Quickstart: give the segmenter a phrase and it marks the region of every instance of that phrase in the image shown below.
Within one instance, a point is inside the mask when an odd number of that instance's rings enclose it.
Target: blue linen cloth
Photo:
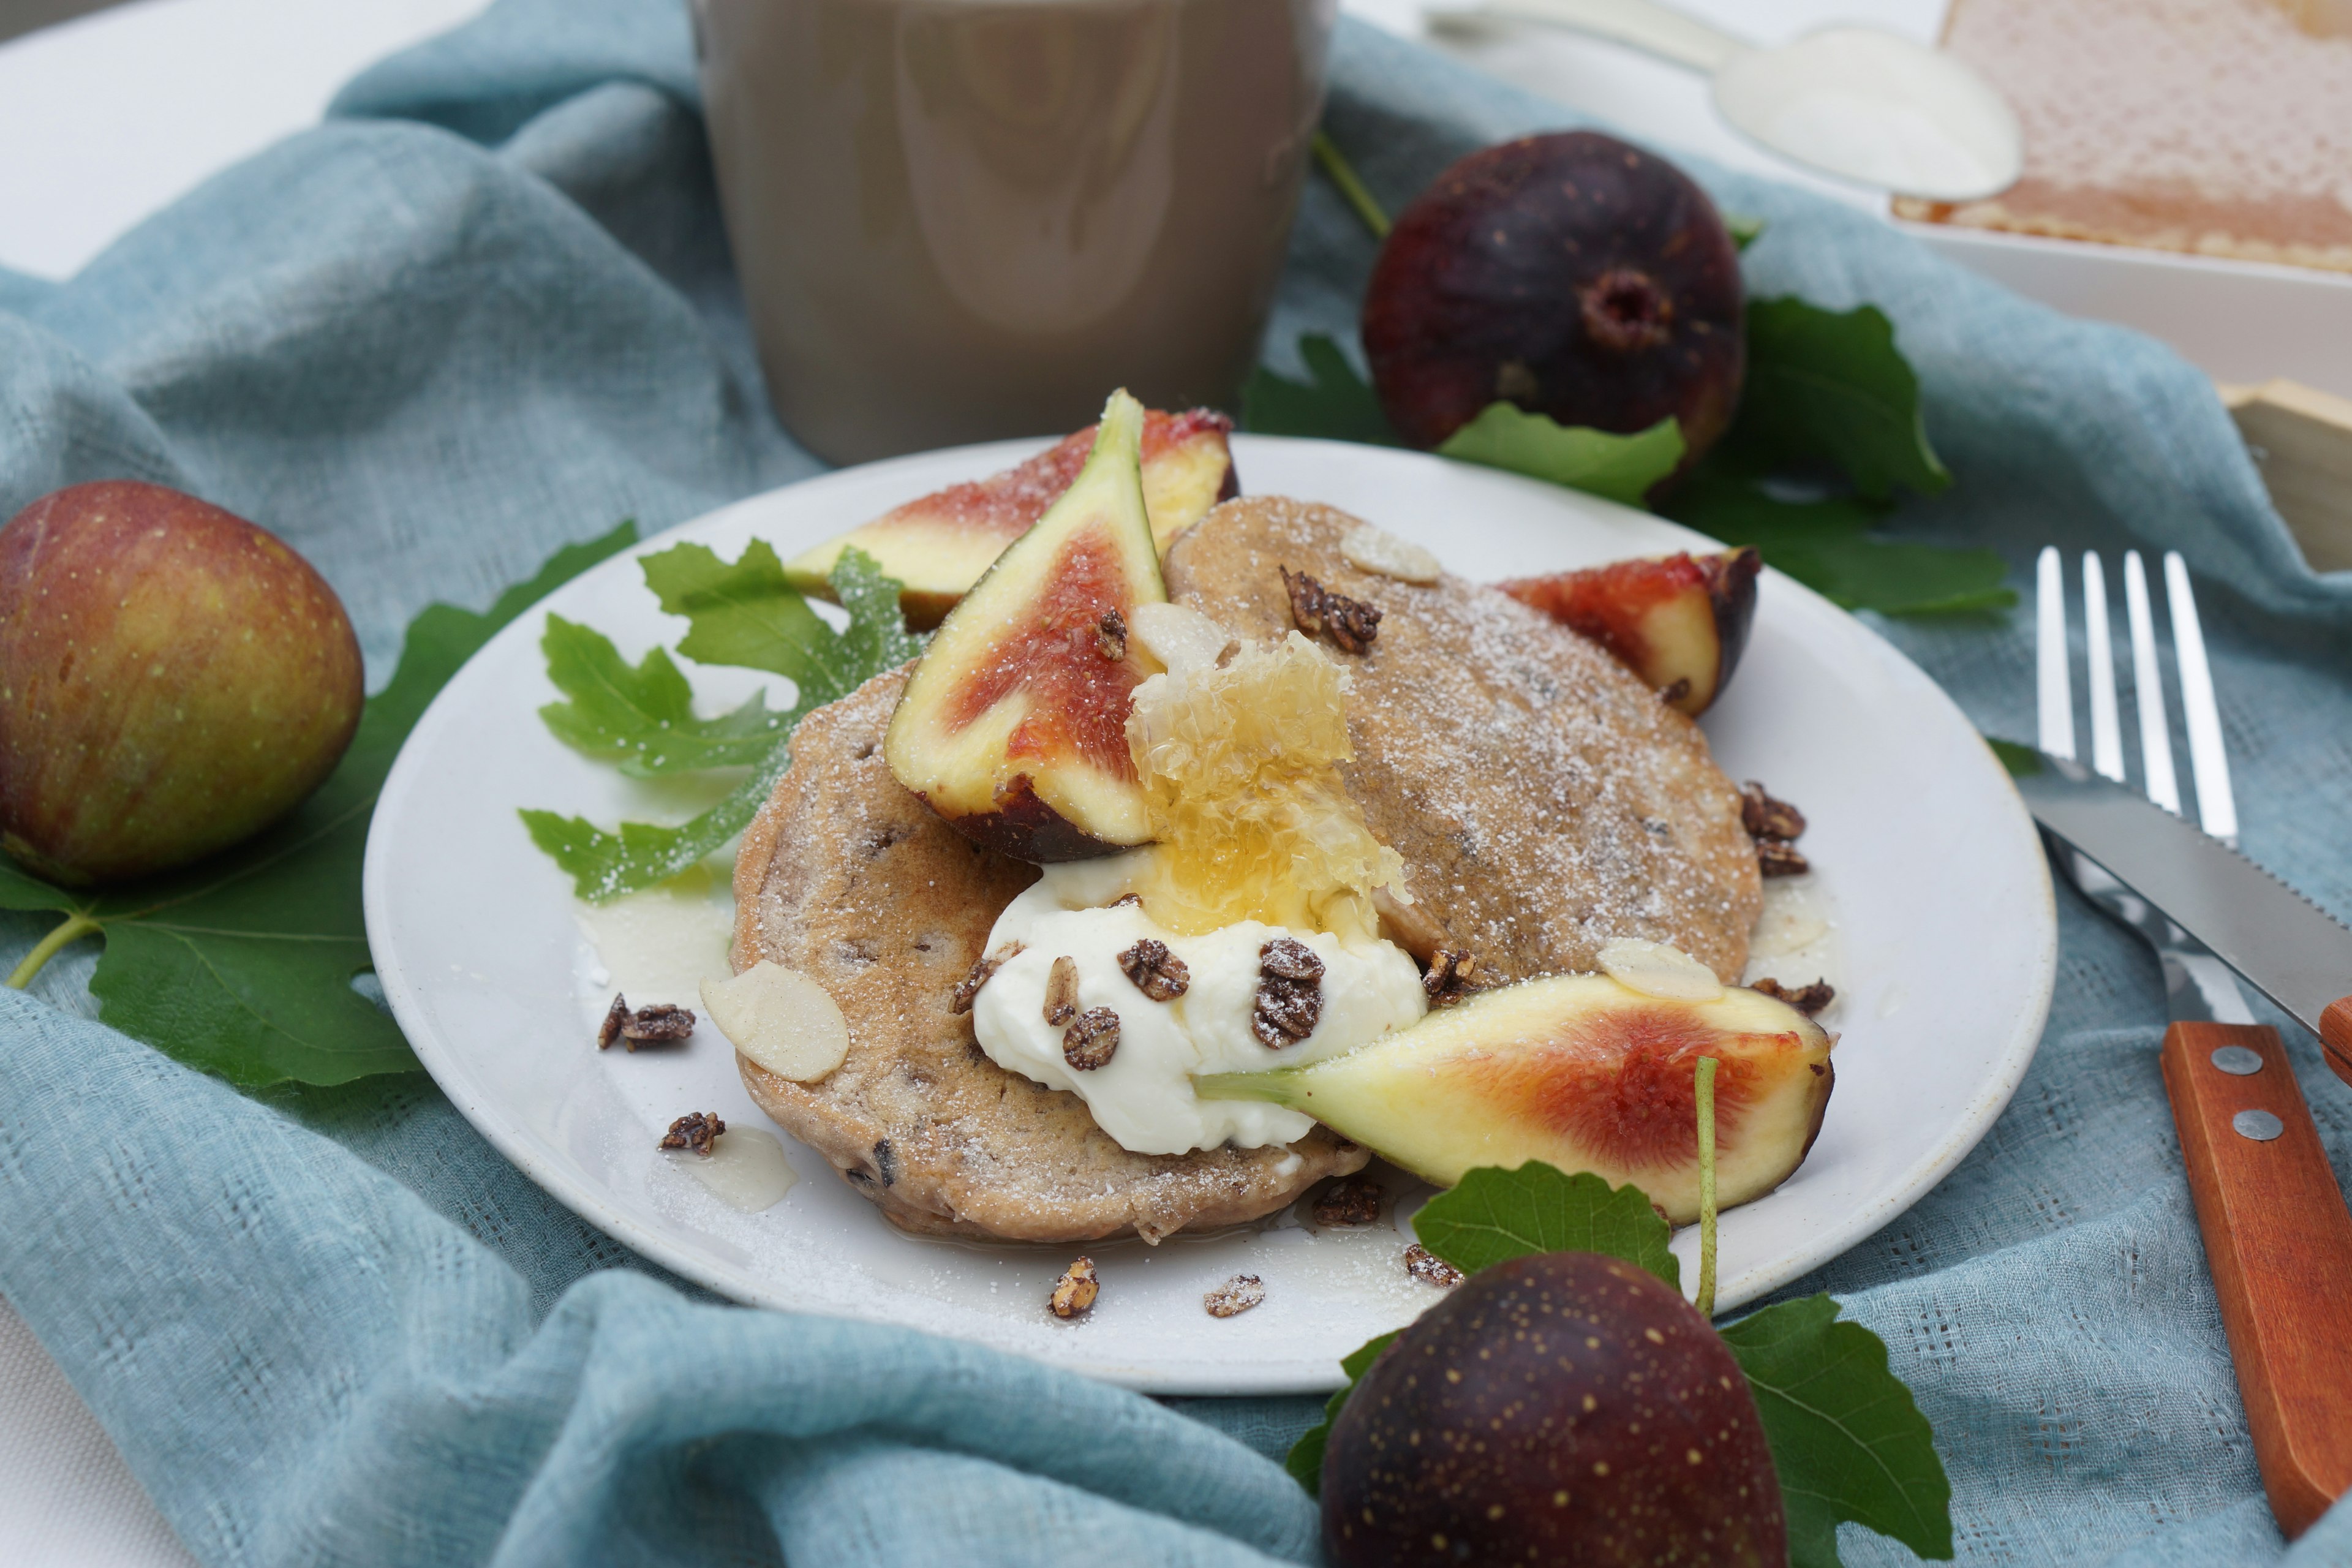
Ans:
[[[90,1021],[88,952],[68,952],[26,996],[0,995],[0,1288],[72,1377],[182,1539],[211,1564],[384,1563],[1220,1564],[1313,1560],[1314,1510],[1271,1460],[1314,1415],[1314,1400],[1154,1402],[908,1331],[736,1310],[676,1285],[560,1208],[489,1149],[421,1077],[242,1097]],[[0,516],[67,482],[128,475],[183,486],[279,531],[321,568],[350,605],[378,680],[409,616],[433,598],[481,604],[554,549],[634,515],[650,531],[817,469],[767,412],[716,214],[684,16],[670,0],[504,0],[479,20],[353,82],[329,121],[213,180],[59,286],[0,272]],[[1964,1562],[2352,1563],[2352,1508],[2342,1507],[2287,1552],[2264,1507],[2156,1066],[2162,990],[2149,956],[2062,889],[2058,998],[2034,1068],[1990,1136],[1934,1194],[1810,1280],[1882,1335],[1938,1434]],[[2197,571],[2252,852],[2339,915],[2352,913],[2352,575],[2305,570],[2203,378],[2156,343],[2026,305],[1850,210],[1689,162],[1726,207],[1769,221],[1746,264],[1753,289],[1885,307],[1925,382],[1927,425],[1960,483],[1897,517],[1899,535],[1997,547],[2022,585],[2037,546],[2181,548]],[[1573,117],[1398,42],[1342,25],[1328,125],[1391,207],[1472,146]],[[1992,733],[2030,734],[2030,643],[2023,617],[1884,625]],[[1268,349],[1281,365],[1302,330],[1348,335],[1373,247],[1351,214],[1318,183],[1309,188]],[[2352,1098],[2290,1025],[2287,1037],[2339,1176],[2352,1167]],[[1902,1550],[1848,1526],[1849,1563],[1904,1562]],[[0,916],[0,962],[28,948],[43,921]]]

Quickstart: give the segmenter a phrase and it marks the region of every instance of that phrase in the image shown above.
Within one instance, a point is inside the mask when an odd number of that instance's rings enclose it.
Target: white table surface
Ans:
[[[0,266],[65,279],[142,218],[247,154],[316,121],[336,89],[366,63],[477,14],[488,0],[142,0],[0,45]],[[1944,253],[2062,307],[2156,331],[2221,379],[2253,381],[2282,374],[2352,396],[2352,281],[2282,268],[2204,268],[2107,248],[1929,233]],[[0,1563],[15,1568],[159,1568],[193,1562],[138,1487],[103,1431],[14,1310],[0,1300]],[[1517,28],[1434,40],[1486,70],[1617,124],[1634,136],[1808,185],[1871,210],[1884,209],[1878,196],[1801,172],[1738,137],[1715,116],[1700,79],[1623,48],[1560,34]],[[1833,20],[1865,20],[1927,41],[1937,34],[1945,0],[1679,0],[1687,9],[1754,38],[1782,38]],[[1418,0],[1343,0],[1345,8],[1398,31],[1422,37]]]

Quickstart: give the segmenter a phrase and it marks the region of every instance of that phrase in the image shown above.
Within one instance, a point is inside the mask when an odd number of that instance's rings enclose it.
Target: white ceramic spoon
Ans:
[[[1611,39],[1710,74],[1715,106],[1733,129],[1780,155],[1838,177],[1907,195],[1953,202],[1990,196],[2015,182],[2022,162],[2020,127],[2008,102],[1972,68],[1947,55],[1883,29],[1848,26],[1825,27],[1780,47],[1757,47],[1654,0],[1431,0],[1426,14],[1433,26],[1463,26],[1495,20],[1536,21]]]

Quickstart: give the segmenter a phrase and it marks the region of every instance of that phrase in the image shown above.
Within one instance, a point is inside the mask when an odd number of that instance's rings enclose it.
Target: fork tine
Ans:
[[[2165,571],[2193,780],[2203,830],[2234,847],[2238,837],[2238,819],[2215,693],[2189,575],[2179,552],[2168,552],[2165,558]]]
[[[2084,552],[2083,563],[2087,663],[2086,677],[2094,767],[2101,774],[2117,783],[2126,782],[2120,730],[2106,589],[2100,556],[2095,552]]]
[[[2175,769],[2144,564],[2138,551],[2126,551],[2124,560],[2125,587],[2132,650],[2134,679],[2145,776],[2145,791],[2151,801],[2178,816],[2180,805]]]
[[[2072,760],[2075,756],[2062,559],[2056,547],[2043,547],[2037,563],[2037,680],[2038,739],[2040,749],[2053,756]]]

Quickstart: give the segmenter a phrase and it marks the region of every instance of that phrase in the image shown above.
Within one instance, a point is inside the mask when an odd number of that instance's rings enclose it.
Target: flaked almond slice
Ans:
[[[1226,652],[1239,646],[1232,633],[1198,609],[1174,604],[1148,602],[1137,604],[1128,615],[1129,634],[1168,670],[1180,676],[1196,670],[1215,668]]]
[[[730,978],[703,981],[699,991],[709,1018],[738,1050],[757,1066],[793,1082],[814,1082],[833,1071],[845,1058],[850,1041],[845,1019],[831,994],[812,977],[765,959],[750,969]]]
[[[1640,939],[1619,938],[1603,944],[1597,957],[1600,968],[1621,984],[1644,995],[1664,1000],[1710,1003],[1723,994],[1724,987],[1714,973],[1697,960],[1670,945]]]
[[[1433,552],[1367,522],[1351,531],[1341,542],[1340,551],[1344,559],[1360,570],[1412,584],[1425,585],[1436,583],[1442,574],[1442,564]]]

